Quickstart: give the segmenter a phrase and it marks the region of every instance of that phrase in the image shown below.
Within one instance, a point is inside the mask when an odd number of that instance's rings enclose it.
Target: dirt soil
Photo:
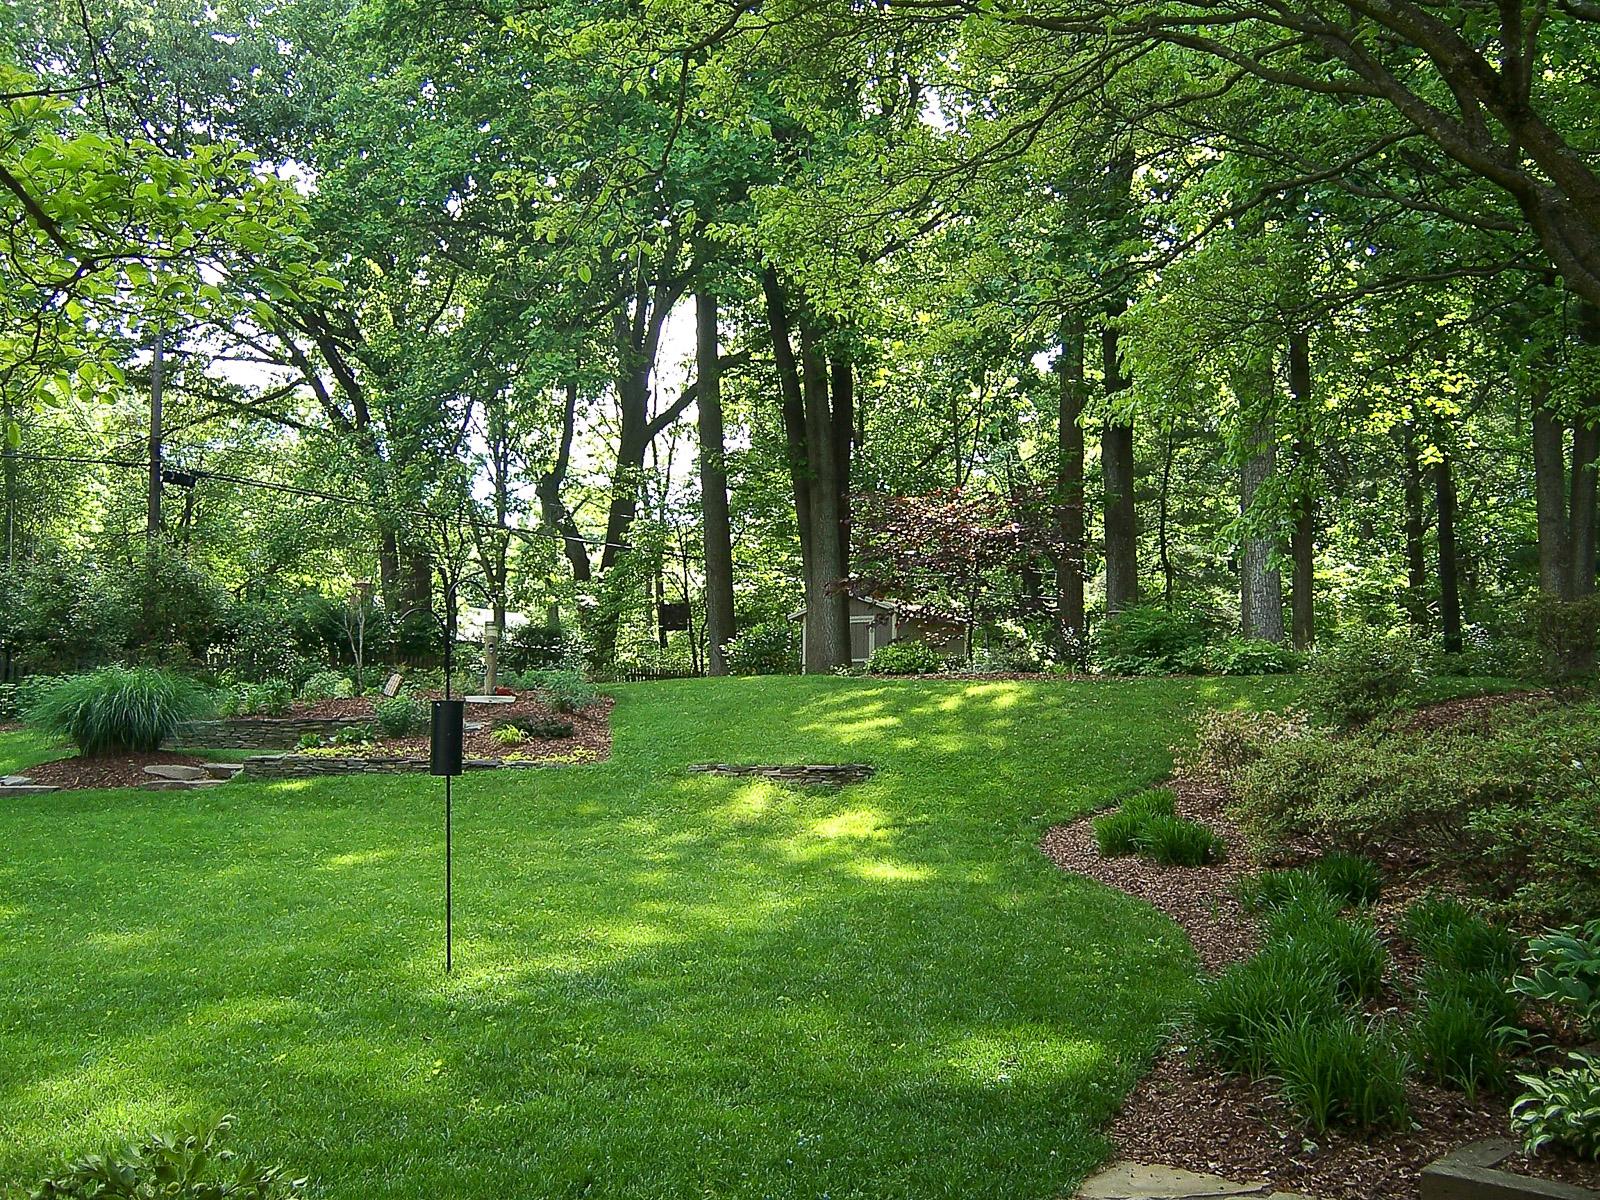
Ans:
[[[1223,1075],[1183,1044],[1181,1036],[1162,1050],[1149,1074],[1133,1090],[1107,1132],[1119,1157],[1139,1162],[1165,1164],[1239,1180],[1265,1180],[1279,1188],[1334,1200],[1418,1197],[1420,1170],[1451,1149],[1483,1137],[1511,1137],[1507,1096],[1480,1096],[1475,1100],[1416,1081],[1407,1089],[1414,1128],[1387,1133],[1362,1134],[1334,1131],[1313,1139],[1270,1081]],[[1254,921],[1240,906],[1233,892],[1239,878],[1255,870],[1238,829],[1224,811],[1225,791],[1206,781],[1182,777],[1172,782],[1179,814],[1210,825],[1229,846],[1225,861],[1205,868],[1163,868],[1134,857],[1102,858],[1096,849],[1089,817],[1048,830],[1040,847],[1054,863],[1145,900],[1184,926],[1207,973],[1217,971],[1252,954],[1259,940]],[[1372,916],[1391,948],[1389,990],[1373,1015],[1401,1016],[1405,1004],[1403,987],[1419,967],[1405,946],[1393,940],[1399,917],[1410,900],[1440,881],[1406,870],[1401,862],[1379,863],[1386,871],[1384,895]],[[1501,1169],[1600,1189],[1600,1165],[1550,1155],[1530,1160],[1518,1155]],[[1541,698],[1537,693],[1438,704],[1418,713],[1417,728],[1470,725],[1504,704]]]
[[[159,751],[152,753],[121,753],[96,757],[69,757],[36,764],[17,772],[37,784],[52,785],[68,789],[83,788],[123,788],[153,782],[155,777],[143,772],[146,765],[169,765],[200,766],[204,760],[179,753]]]

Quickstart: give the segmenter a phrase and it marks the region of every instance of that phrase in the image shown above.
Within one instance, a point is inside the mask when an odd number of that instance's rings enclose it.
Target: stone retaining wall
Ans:
[[[318,718],[306,717],[240,717],[184,723],[165,744],[165,749],[240,749],[285,750],[294,748],[305,734],[313,734],[323,739],[331,738],[344,729],[355,727],[371,727],[373,718],[345,717]]]
[[[321,754],[274,754],[251,756],[243,763],[243,777],[247,779],[287,779],[376,774],[428,773],[430,763],[428,757],[391,755],[357,756],[336,756]],[[463,769],[467,771],[508,768],[516,769],[540,767],[546,764],[536,761],[526,762],[487,758],[463,760]]]

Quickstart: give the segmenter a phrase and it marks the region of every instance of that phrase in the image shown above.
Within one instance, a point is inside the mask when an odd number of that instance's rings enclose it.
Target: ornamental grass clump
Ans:
[[[1508,1079],[1507,1053],[1514,1040],[1516,1031],[1500,1022],[1467,992],[1446,990],[1424,998],[1407,1037],[1411,1055],[1423,1074],[1436,1082],[1461,1089],[1469,1099],[1474,1099],[1480,1089],[1499,1090]]]
[[[1508,928],[1492,924],[1457,900],[1447,897],[1429,897],[1418,901],[1407,910],[1401,925],[1404,933],[1430,966],[1466,973],[1487,973],[1507,982],[1516,970],[1521,956],[1517,940]]]
[[[1382,882],[1378,867],[1369,859],[1358,854],[1330,853],[1308,865],[1310,872],[1333,895],[1348,905],[1364,906],[1374,904],[1380,895]]]
[[[1187,1023],[1197,1045],[1226,1069],[1257,1075],[1265,1069],[1272,1037],[1284,1024],[1300,1020],[1331,1021],[1341,1014],[1334,980],[1325,969],[1279,947],[1270,947],[1257,956],[1228,968],[1207,982],[1199,998],[1190,1007]]]
[[[1406,1060],[1390,1030],[1350,1013],[1331,1020],[1305,1014],[1280,1024],[1267,1040],[1267,1053],[1272,1075],[1278,1079],[1284,1098],[1303,1115],[1314,1132],[1320,1133],[1337,1124],[1360,1128],[1403,1127],[1408,1116],[1405,1095]]]
[[[1280,910],[1269,926],[1271,941],[1289,955],[1321,968],[1333,979],[1341,995],[1353,1000],[1370,1000],[1381,994],[1388,955],[1375,929],[1369,923],[1342,919],[1335,912],[1296,905]]]
[[[110,667],[65,679],[41,695],[25,714],[29,724],[50,735],[71,740],[86,757],[123,752],[153,752],[185,722],[206,716],[214,709],[208,692],[190,679],[170,672],[149,668]]]
[[[1171,815],[1158,815],[1145,817],[1136,837],[1137,850],[1143,855],[1163,865],[1197,867],[1220,861],[1226,851],[1221,839],[1207,827],[1197,822]]]
[[[1136,853],[1138,837],[1143,825],[1143,819],[1136,814],[1119,810],[1095,818],[1092,824],[1093,831],[1099,852],[1103,857],[1122,857]]]

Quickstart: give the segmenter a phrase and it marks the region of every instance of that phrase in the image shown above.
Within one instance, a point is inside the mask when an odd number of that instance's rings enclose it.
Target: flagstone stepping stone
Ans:
[[[162,780],[175,781],[188,781],[206,779],[208,774],[205,768],[178,764],[152,764],[143,767],[144,773]]]
[[[232,779],[241,773],[243,769],[243,763],[223,763],[211,762],[203,765],[203,769],[211,778],[224,781]]]
[[[157,779],[138,785],[139,790],[161,791],[170,790],[199,790],[220,786],[228,780],[213,778],[199,778],[197,779]]]
[[[27,785],[33,782],[31,778],[24,775],[7,775],[0,778],[0,786],[10,787]]]
[[[20,784],[8,784],[0,783],[0,796],[42,795],[51,793],[61,790],[58,786],[28,783]]]
[[[1262,1200],[1307,1200],[1295,1194],[1276,1191],[1265,1181],[1233,1182],[1220,1177],[1157,1164],[1121,1162],[1112,1165],[1089,1179],[1078,1193],[1078,1200],[1201,1200],[1221,1198],[1258,1198]]]

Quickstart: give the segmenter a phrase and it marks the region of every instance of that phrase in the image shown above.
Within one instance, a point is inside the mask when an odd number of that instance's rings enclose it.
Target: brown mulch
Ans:
[[[599,762],[610,758],[612,738],[610,716],[614,700],[604,695],[593,705],[577,714],[557,714],[530,695],[522,695],[511,705],[467,705],[466,723],[482,723],[482,728],[465,732],[463,752],[467,758],[503,758],[514,756],[522,761],[565,760],[577,757],[586,762]],[[570,722],[574,729],[573,736],[562,738],[526,738],[515,746],[503,746],[493,740],[489,733],[494,726],[525,717]],[[429,737],[423,734],[400,739],[383,739],[375,743],[378,752],[385,754],[401,753],[425,756],[429,749]]]
[[[155,778],[142,770],[147,765],[170,765],[199,766],[205,761],[185,754],[158,751],[151,753],[121,753],[96,757],[69,757],[36,764],[16,772],[37,784],[52,785],[68,789],[85,788],[123,788],[153,782]]]
[[[1273,1186],[1331,1200],[1417,1197],[1421,1170],[1451,1149],[1482,1138],[1511,1136],[1506,1096],[1480,1096],[1475,1100],[1415,1080],[1407,1086],[1413,1128],[1378,1135],[1336,1131],[1313,1137],[1269,1081],[1221,1074],[1178,1040],[1168,1045],[1128,1097],[1107,1131],[1120,1159],[1169,1165],[1238,1180],[1265,1180]],[[1239,829],[1224,813],[1225,791],[1213,783],[1182,776],[1172,782],[1179,814],[1206,823],[1222,837],[1230,852],[1224,862],[1205,868],[1165,868],[1135,857],[1101,858],[1096,847],[1089,817],[1048,830],[1040,847],[1056,865],[1139,897],[1170,916],[1185,929],[1205,970],[1212,973],[1249,956],[1259,943],[1256,924],[1233,896],[1238,879],[1253,872]],[[1378,1007],[1391,1018],[1403,1012],[1405,994],[1392,986],[1411,976],[1419,965],[1393,934],[1408,902],[1442,882],[1380,862],[1386,869],[1385,892],[1372,917],[1391,947],[1391,995]],[[1524,1158],[1519,1153],[1499,1168],[1590,1187],[1600,1186],[1600,1167],[1565,1157]],[[1455,722],[1471,720],[1489,708],[1451,702]]]
[[[1458,698],[1425,705],[1408,714],[1398,722],[1397,727],[1407,731],[1430,732],[1448,728],[1466,731],[1482,727],[1502,710],[1509,707],[1553,703],[1559,700],[1558,694],[1550,689],[1530,689]]]

